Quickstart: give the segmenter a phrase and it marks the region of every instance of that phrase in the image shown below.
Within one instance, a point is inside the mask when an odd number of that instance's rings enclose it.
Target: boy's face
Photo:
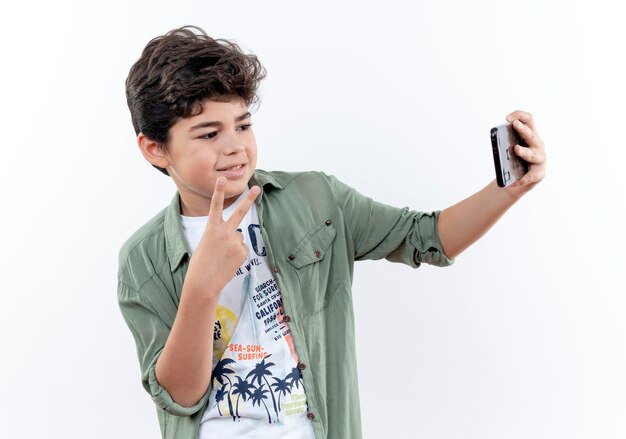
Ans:
[[[203,113],[192,117],[181,119],[170,128],[169,150],[163,156],[165,166],[159,165],[166,169],[178,187],[181,199],[181,214],[188,216],[203,216],[208,215],[217,177],[224,176],[227,180],[225,188],[224,208],[230,206],[244,190],[256,167],[257,150],[255,137],[251,127],[251,116],[241,97],[230,101],[224,102],[207,100],[203,101]]]

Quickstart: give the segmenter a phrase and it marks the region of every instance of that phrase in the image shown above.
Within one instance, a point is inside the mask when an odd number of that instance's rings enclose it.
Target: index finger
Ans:
[[[241,222],[252,205],[260,192],[260,188],[257,186],[253,186],[248,192],[246,196],[239,204],[227,222],[231,227],[237,227]]]
[[[539,149],[544,149],[543,141],[539,137],[537,133],[529,126],[524,124],[521,120],[515,120],[513,124],[515,129],[523,140],[525,142],[525,146],[532,148]]]
[[[537,133],[537,131],[532,114],[528,112],[520,110],[517,110],[506,116],[507,122],[512,122],[516,119],[520,120],[525,124],[529,126],[533,131]]]
[[[222,214],[224,201],[224,190],[226,179],[225,177],[221,176],[217,178],[213,195],[211,199],[211,204],[209,213],[208,218],[208,223],[219,223],[222,218]]]

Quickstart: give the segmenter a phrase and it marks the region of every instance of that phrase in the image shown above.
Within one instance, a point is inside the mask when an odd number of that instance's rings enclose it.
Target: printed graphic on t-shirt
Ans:
[[[212,377],[215,382],[215,402],[220,416],[232,416],[234,421],[240,418],[239,409],[241,404],[247,404],[263,406],[266,412],[268,423],[278,422],[281,414],[288,416],[301,413],[306,410],[306,399],[301,388],[302,378],[301,372],[297,367],[293,367],[289,373],[284,376],[273,376],[275,363],[268,361],[272,354],[267,354],[261,361],[256,363],[253,369],[243,378],[230,368],[237,362],[229,358],[225,358],[219,361],[214,370]],[[242,345],[233,346],[234,351],[243,349]],[[290,396],[288,404],[284,402],[284,397]]]
[[[305,415],[308,409],[302,374],[298,367],[299,360],[289,326],[284,320],[282,294],[270,267],[255,205],[252,206],[238,227],[249,250],[247,260],[236,272],[220,294],[213,330],[213,354],[212,389],[207,406],[202,416],[199,434],[199,439],[239,437],[287,437],[295,439],[314,439],[312,424]],[[182,222],[185,235],[190,250],[195,250],[205,230],[207,217],[183,217]],[[223,219],[227,220],[241,200],[245,197],[246,190],[233,204],[223,211]]]
[[[234,332],[238,322],[238,318],[230,309],[225,306],[219,304],[216,311],[217,319],[214,324],[213,343],[214,343],[213,348],[218,358],[221,358]]]
[[[298,360],[290,330],[283,320],[284,313],[280,288],[260,257],[265,255],[265,248],[257,245],[262,242],[257,224],[251,224],[248,228],[254,254],[234,275],[234,279],[242,277],[241,287],[248,297],[249,313],[254,321],[254,327],[260,340],[264,340],[268,348],[275,346],[280,350],[280,343],[286,343],[292,366],[286,370],[279,367],[270,359],[271,355],[262,344],[232,343],[234,332],[225,330],[231,323],[240,321],[248,310],[241,310],[241,318],[237,319],[232,311],[221,305],[214,327],[214,359],[219,358],[213,372],[215,406],[220,416],[230,416],[235,420],[241,419],[240,410],[244,405],[262,407],[265,411],[268,423],[274,423],[280,420],[281,415],[287,416],[302,413],[307,409],[302,382],[301,371],[296,367]]]

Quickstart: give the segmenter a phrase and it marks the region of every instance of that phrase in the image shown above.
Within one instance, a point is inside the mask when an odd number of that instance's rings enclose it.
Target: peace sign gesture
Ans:
[[[192,283],[194,287],[209,294],[214,294],[218,295],[247,257],[249,249],[243,241],[243,235],[236,230],[238,226],[249,210],[260,192],[260,188],[256,186],[252,187],[246,196],[240,203],[226,222],[222,217],[226,177],[217,177],[205,231],[190,261],[184,283]]]

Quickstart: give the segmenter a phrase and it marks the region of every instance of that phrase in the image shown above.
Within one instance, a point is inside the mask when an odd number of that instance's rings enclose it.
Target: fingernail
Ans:
[[[226,179],[227,178],[220,176],[222,177],[218,177],[217,182],[218,185],[221,185],[225,183]]]
[[[514,119],[513,118],[512,114],[510,114],[506,116],[506,120],[509,122],[510,122]]]
[[[256,195],[260,193],[260,188],[257,186],[255,186],[251,188],[251,192]]]

